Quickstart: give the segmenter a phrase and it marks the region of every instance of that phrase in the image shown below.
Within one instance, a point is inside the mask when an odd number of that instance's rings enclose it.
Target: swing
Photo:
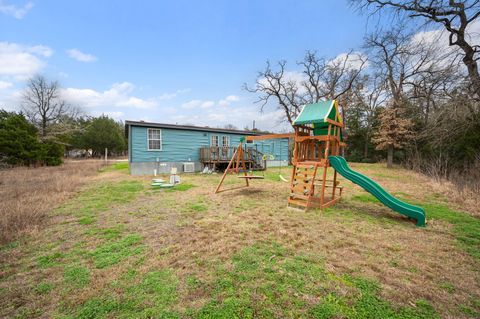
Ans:
[[[248,180],[255,179],[265,179],[263,170],[262,172],[262,176],[258,175],[253,175],[253,174],[252,170],[241,169],[236,172],[241,173],[245,173],[245,175],[237,175],[237,178],[246,179],[250,179]],[[267,155],[265,153],[262,157],[263,161],[267,159]],[[274,155],[270,155],[270,159],[272,159]]]
[[[245,175],[243,176],[237,176],[237,178],[250,179],[264,179],[264,176],[254,175]]]
[[[245,179],[245,185],[242,187],[248,187],[251,180],[256,179],[265,179],[265,172],[261,171],[263,176],[258,175],[254,175],[247,169],[245,161],[243,154],[243,143],[247,141],[262,140],[270,139],[275,138],[290,138],[294,135],[290,133],[288,134],[273,134],[254,136],[242,137],[238,146],[229,162],[215,191],[215,193],[220,193],[218,192],[229,190],[241,188],[242,186],[221,190],[224,181],[228,173],[235,173],[239,174],[240,172],[244,174],[244,176],[237,176],[237,178]],[[269,155],[271,159],[275,159],[273,155]],[[267,159],[266,154],[262,159]]]

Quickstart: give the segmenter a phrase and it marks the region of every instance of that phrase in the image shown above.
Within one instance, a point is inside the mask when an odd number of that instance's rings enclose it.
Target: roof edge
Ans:
[[[188,130],[210,132],[229,133],[233,134],[246,135],[252,135],[256,136],[258,135],[262,135],[270,132],[254,132],[242,130],[238,130],[217,128],[205,127],[189,125],[183,125],[162,123],[150,122],[139,121],[125,120],[125,126],[135,126],[150,127],[163,128],[183,130]]]

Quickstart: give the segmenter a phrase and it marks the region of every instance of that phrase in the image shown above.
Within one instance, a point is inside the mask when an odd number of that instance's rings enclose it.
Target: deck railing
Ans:
[[[200,148],[200,161],[203,162],[223,162],[227,161],[228,162],[232,157],[235,151],[236,147],[204,147]]]
[[[225,163],[230,161],[237,147],[200,147],[200,161],[207,164],[210,163]],[[263,158],[263,154],[253,147],[244,147],[244,159],[249,167],[250,168],[262,169],[266,167],[266,162]]]

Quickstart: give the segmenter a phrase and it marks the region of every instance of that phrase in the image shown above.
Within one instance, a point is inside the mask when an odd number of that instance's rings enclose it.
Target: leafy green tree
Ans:
[[[12,165],[29,165],[38,161],[40,156],[40,144],[37,135],[37,130],[34,125],[30,124],[25,118],[23,114],[18,114],[11,112],[0,110],[0,156],[2,161]]]
[[[22,113],[7,112],[0,109],[0,161],[13,165],[61,165],[64,151],[63,145],[51,140],[40,142],[38,136],[38,130],[33,124],[29,123]]]
[[[83,146],[83,148],[89,148],[93,150],[95,154],[99,155],[103,153],[106,147],[111,152],[123,152],[126,148],[126,144],[123,132],[123,126],[107,116],[102,115],[102,116],[92,119],[90,123],[86,126],[85,131],[78,136],[76,143]]]
[[[39,156],[42,161],[42,163],[48,166],[56,166],[62,164],[62,160],[64,153],[64,149],[65,151],[64,145],[60,144],[57,142],[50,140],[48,140],[41,143],[40,152],[40,156]]]

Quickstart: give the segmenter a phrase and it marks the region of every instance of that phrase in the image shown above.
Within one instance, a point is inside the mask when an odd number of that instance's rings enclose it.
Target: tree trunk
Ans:
[[[42,131],[41,133],[43,138],[47,137],[46,136],[47,121],[45,117],[43,117],[42,120]]]
[[[464,51],[465,55],[462,60],[467,68],[468,73],[471,83],[471,91],[476,95],[475,98],[479,99],[480,85],[480,78],[477,60],[475,56],[476,51],[471,45],[464,40],[464,36],[462,33],[462,37],[457,40],[457,45]]]
[[[387,150],[387,168],[393,168],[393,154],[394,148],[393,144],[389,144]]]
[[[366,159],[368,158],[368,140],[365,140],[365,145],[363,147],[363,158]]]

